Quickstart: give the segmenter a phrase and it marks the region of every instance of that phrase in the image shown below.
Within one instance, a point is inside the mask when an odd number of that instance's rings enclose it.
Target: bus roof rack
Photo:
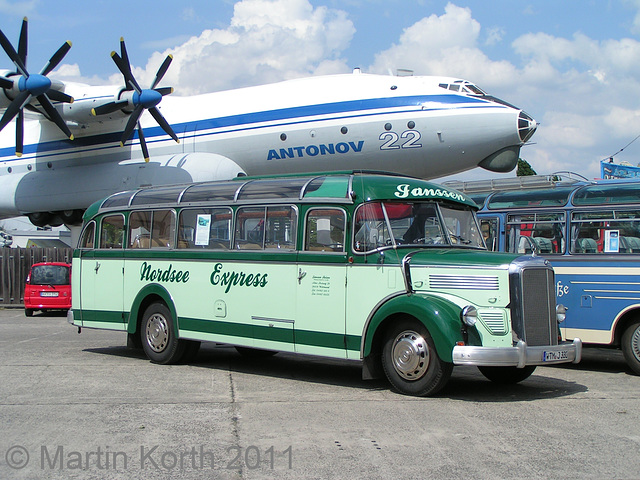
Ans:
[[[490,179],[469,181],[464,181],[454,180],[443,182],[442,185],[459,191],[467,194],[491,192],[496,191],[519,190],[549,187],[553,187],[561,185],[569,185],[581,182],[588,182],[589,180],[579,174],[563,171],[547,175],[534,175],[509,178]]]

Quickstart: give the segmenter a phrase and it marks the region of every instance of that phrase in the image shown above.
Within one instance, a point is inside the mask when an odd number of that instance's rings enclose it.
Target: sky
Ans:
[[[441,75],[463,78],[479,85],[482,89],[523,109],[541,123],[530,145],[525,145],[520,154],[540,175],[569,170],[591,179],[600,177],[600,161],[613,156],[616,162],[637,165],[640,161],[640,0],[491,0],[261,0],[101,1],[0,0],[0,29],[16,45],[23,16],[29,17],[29,70],[39,70],[64,41],[70,40],[74,46],[51,77],[97,85],[123,82],[110,56],[124,36],[136,78],[144,86],[150,84],[160,64],[169,53],[175,58],[161,85],[175,87],[175,95],[191,95],[314,75],[351,72],[356,66],[366,73],[388,74],[399,69],[412,69],[415,75]],[[454,177],[461,180],[515,176],[515,172],[500,175],[477,169]],[[0,68],[11,68],[8,58],[0,51]]]

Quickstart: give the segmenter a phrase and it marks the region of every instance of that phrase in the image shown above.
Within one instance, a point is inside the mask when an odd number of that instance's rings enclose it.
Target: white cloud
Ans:
[[[177,94],[186,95],[264,83],[321,73],[349,72],[347,64],[339,55],[347,47],[355,31],[353,24],[347,17],[346,12],[320,7],[315,8],[306,0],[244,0],[235,4],[233,17],[228,28],[206,30],[200,35],[192,38],[178,47],[153,55],[144,69],[137,69],[134,73],[143,85],[150,82],[160,64],[169,53],[174,54],[174,61],[163,83],[174,86]]]
[[[398,42],[386,50],[376,55],[374,63],[368,70],[375,73],[384,73],[402,68],[413,69],[416,75],[440,75],[466,78],[479,84],[482,88],[493,89],[501,85],[515,83],[517,75],[516,67],[506,61],[491,61],[478,46],[481,29],[480,25],[472,16],[470,8],[462,8],[450,3],[445,8],[445,13],[440,16],[435,14],[424,18],[404,30]]]

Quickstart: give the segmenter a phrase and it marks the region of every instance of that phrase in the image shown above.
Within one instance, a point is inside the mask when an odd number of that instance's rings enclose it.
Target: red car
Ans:
[[[24,297],[25,313],[26,317],[32,317],[34,310],[48,311],[52,310],[65,311],[71,309],[71,265],[66,263],[54,262],[49,262],[45,263],[37,263],[33,265],[26,281]]]

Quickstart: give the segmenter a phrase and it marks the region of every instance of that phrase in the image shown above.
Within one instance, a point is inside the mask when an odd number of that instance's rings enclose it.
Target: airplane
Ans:
[[[124,40],[120,40],[120,53],[112,52],[111,57],[124,78],[124,86],[91,86],[48,78],[71,48],[71,42],[65,42],[37,74],[27,66],[27,18],[23,19],[17,51],[0,29],[0,44],[13,63],[13,70],[0,70],[0,219],[26,215],[35,226],[80,225],[83,212],[90,204],[112,193],[152,185],[187,183],[230,178],[237,176],[344,170],[374,170],[389,171],[432,179],[478,167],[495,172],[509,172],[516,166],[520,150],[536,131],[537,122],[523,110],[488,94],[467,80],[446,77],[366,74],[355,68],[353,73],[310,77],[186,97],[170,96],[174,89],[159,86],[173,58],[168,55],[149,88],[142,88],[133,76]]]

